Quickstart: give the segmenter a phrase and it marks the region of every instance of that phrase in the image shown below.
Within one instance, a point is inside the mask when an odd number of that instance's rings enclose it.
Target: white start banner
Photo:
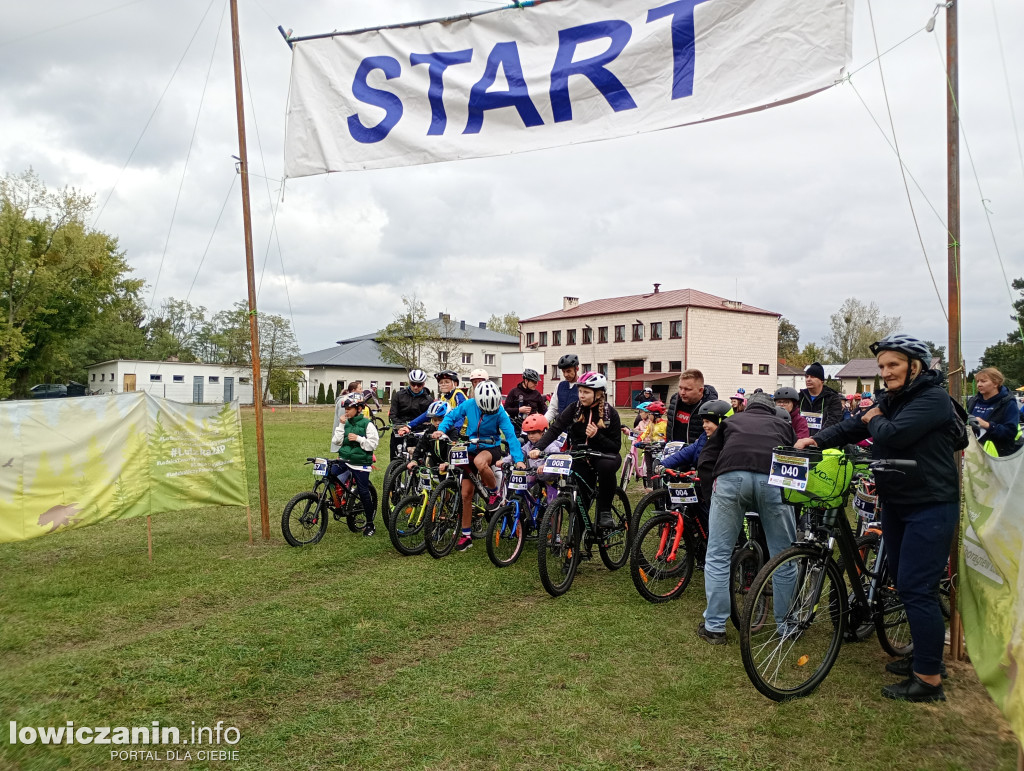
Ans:
[[[286,122],[285,175],[290,178],[324,173],[403,166],[498,155],[625,136],[716,119],[779,105],[828,88],[846,76],[851,53],[853,0],[526,0],[511,7],[441,20],[292,39],[293,56]]]

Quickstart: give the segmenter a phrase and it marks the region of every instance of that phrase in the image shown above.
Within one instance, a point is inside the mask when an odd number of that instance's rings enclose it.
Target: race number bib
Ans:
[[[510,475],[508,488],[509,490],[524,491],[528,490],[527,477],[526,473],[520,472],[515,472]]]
[[[790,456],[773,453],[771,470],[769,478],[769,484],[774,486],[802,491],[806,490],[809,470],[809,458]]]
[[[681,449],[685,446],[685,442],[678,441],[674,441],[666,444],[662,452],[662,457],[666,457]]]
[[[868,495],[858,490],[853,501],[854,507],[858,513],[858,517],[863,521],[869,522],[874,520],[877,506],[877,496]]]
[[[819,412],[805,412],[801,415],[805,418],[809,431],[814,432],[820,431],[822,428],[823,414]]]
[[[686,482],[669,482],[667,485],[670,495],[671,502],[674,504],[695,504],[698,500],[694,484]]]
[[[418,478],[421,491],[422,490],[430,487],[432,483],[432,473],[430,468],[423,467],[418,471]]]
[[[568,475],[571,473],[572,461],[571,455],[565,454],[549,455],[544,461],[543,472],[545,473],[561,475]]]
[[[317,458],[314,463],[313,474],[316,477],[324,477],[327,475],[328,463],[326,459],[321,458]]]
[[[451,445],[449,456],[449,463],[456,466],[469,465],[469,459],[468,445],[463,443]]]

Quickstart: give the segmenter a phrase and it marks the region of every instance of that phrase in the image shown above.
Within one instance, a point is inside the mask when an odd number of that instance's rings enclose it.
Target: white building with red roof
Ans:
[[[675,393],[679,373],[687,369],[698,369],[705,375],[705,383],[714,386],[722,398],[727,398],[742,386],[748,394],[758,387],[773,393],[777,382],[778,313],[691,289],[661,291],[658,283],[651,293],[583,302],[574,297],[563,297],[563,309],[521,320],[521,349],[544,352],[545,393],[552,393],[560,376],[556,365],[561,354],[576,353],[584,371],[593,370],[606,375],[610,382],[610,396],[616,406],[631,406],[642,389],[650,385],[663,400]]]

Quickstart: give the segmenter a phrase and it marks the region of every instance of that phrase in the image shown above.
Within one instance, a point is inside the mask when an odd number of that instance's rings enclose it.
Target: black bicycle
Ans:
[[[364,528],[368,520],[359,496],[355,478],[351,471],[345,469],[340,461],[321,458],[307,458],[306,465],[313,463],[314,485],[312,490],[297,494],[285,505],[282,516],[282,534],[289,544],[294,547],[317,544],[325,534],[330,514],[338,521],[345,520],[348,527],[352,532],[359,532]],[[375,512],[378,502],[377,491],[371,482],[370,489],[372,505]]]
[[[592,559],[593,546],[597,546],[602,561],[609,570],[617,570],[625,564],[629,556],[631,514],[629,500],[620,487],[615,489],[611,512],[615,525],[612,529],[599,529],[589,515],[589,509],[595,497],[595,489],[572,467],[575,461],[589,462],[593,459],[616,457],[584,448],[546,456],[542,473],[559,475],[559,494],[548,506],[541,521],[538,537],[538,564],[541,581],[546,591],[553,597],[560,596],[570,589],[581,559]]]

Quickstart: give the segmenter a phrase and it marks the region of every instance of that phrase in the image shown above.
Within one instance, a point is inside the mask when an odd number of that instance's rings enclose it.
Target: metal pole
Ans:
[[[953,0],[946,7],[947,115],[947,181],[948,261],[947,275],[948,293],[948,340],[950,375],[949,380],[949,392],[951,397],[959,402],[961,398],[964,367],[960,345],[960,193],[959,160],[957,2]],[[964,656],[961,619],[957,606],[957,589],[955,580],[950,591],[951,618],[950,625],[950,654],[954,660],[962,660]],[[959,565],[959,528],[951,546],[950,559],[951,572],[955,575]],[[958,487],[962,492],[962,465],[958,462]]]
[[[260,365],[259,340],[256,300],[247,157],[243,97],[237,0],[230,0],[231,26],[237,125],[239,145],[239,169],[241,177],[244,239],[247,275],[249,318],[252,359],[253,396],[256,426],[257,458],[262,536],[264,540],[269,540],[270,534],[262,404],[262,382]]]

